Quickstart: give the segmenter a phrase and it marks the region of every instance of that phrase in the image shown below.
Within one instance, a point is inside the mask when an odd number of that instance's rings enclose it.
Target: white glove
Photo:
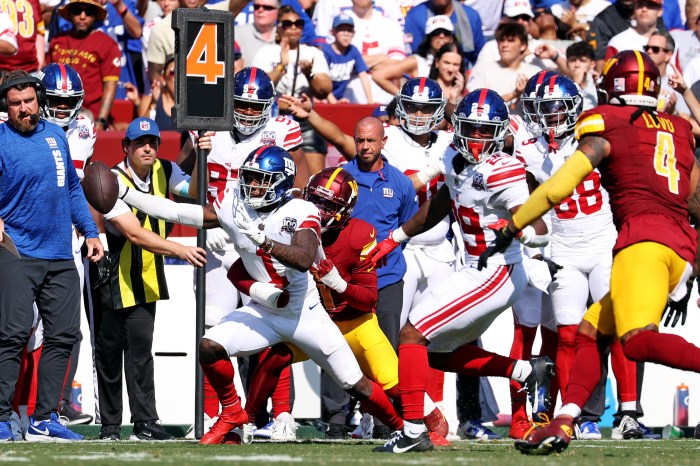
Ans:
[[[216,228],[207,230],[206,235],[206,246],[208,250],[217,251],[221,251],[225,249],[226,245],[230,242],[230,238],[226,232],[221,228]]]
[[[249,219],[245,219],[240,216],[234,216],[234,222],[239,229],[239,231],[250,239],[255,245],[259,247],[265,242],[266,238],[265,234],[261,231],[255,221]]]
[[[343,293],[347,288],[348,284],[340,275],[332,261],[325,259],[319,263],[318,269],[319,277],[322,283],[339,293]]]

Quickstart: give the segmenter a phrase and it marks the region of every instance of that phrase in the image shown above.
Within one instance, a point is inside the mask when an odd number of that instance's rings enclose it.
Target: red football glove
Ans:
[[[384,259],[384,263],[381,265],[385,265],[385,257],[393,250],[401,244],[392,238],[392,233],[390,232],[389,236],[385,239],[378,243],[376,247],[369,252],[367,256],[367,260],[371,262],[374,267],[377,267],[377,264]]]

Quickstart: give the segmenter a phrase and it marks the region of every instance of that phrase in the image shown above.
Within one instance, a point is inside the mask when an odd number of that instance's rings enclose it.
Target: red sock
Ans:
[[[293,355],[290,349],[285,345],[275,345],[261,360],[254,372],[248,392],[248,396],[245,407],[250,423],[254,423],[257,415],[265,409],[267,401],[274,392],[283,370],[292,364],[293,360]]]
[[[532,355],[532,348],[535,338],[537,329],[534,327],[527,327],[516,323],[514,330],[514,338],[510,353],[510,358],[525,360],[530,359]],[[520,383],[514,380],[509,380],[512,410],[512,417],[519,417],[527,419],[527,393],[519,390],[523,387]]]
[[[393,430],[400,430],[403,426],[403,421],[396,411],[393,405],[386,394],[376,382],[372,381],[372,391],[369,398],[361,401],[363,411],[376,417],[384,424]]]
[[[284,412],[291,413],[292,409],[291,404],[291,367],[287,366],[282,370],[276,387],[271,397],[272,401],[272,413],[275,418],[280,414]]]
[[[435,403],[442,402],[444,397],[444,381],[445,377],[444,372],[436,369],[430,368],[429,370],[429,374],[427,391],[428,395]]]
[[[515,361],[514,359],[496,354],[472,344],[465,344],[457,349],[446,358],[441,355],[435,359],[431,358],[430,366],[448,372],[453,372],[465,375],[474,376],[491,376],[510,377]],[[403,373],[400,372],[400,380]]]
[[[427,348],[426,346],[414,344],[400,344],[398,353],[399,359],[399,389],[403,410],[404,418],[411,421],[418,420],[422,421],[424,414],[424,397],[427,390],[427,381],[429,374],[429,368]]]
[[[217,361],[211,364],[206,364],[200,363],[204,373],[205,377],[207,377],[213,389],[216,393],[223,410],[225,408],[235,404],[241,400],[237,393],[234,384],[234,371],[232,363],[228,357]]]
[[[611,362],[612,368],[617,384],[618,397],[620,402],[631,402],[637,400],[637,363],[628,359],[624,354],[620,341],[616,339],[611,346]]]
[[[665,365],[669,367],[696,372],[700,372],[700,349],[680,336],[647,330],[639,333],[628,339],[623,345],[624,355],[633,361],[640,362],[651,362]]]
[[[207,377],[204,376],[203,384],[204,400],[204,410],[205,414],[212,418],[218,415],[219,409],[219,400],[216,392],[211,385]]]
[[[397,384],[392,387],[384,390],[388,397],[394,400],[400,400],[399,385]]]
[[[575,344],[576,349],[574,363],[576,370],[571,372],[568,385],[562,388],[562,404],[573,403],[582,408],[585,404],[601,377],[600,349],[595,338],[585,335],[577,332]]]
[[[578,343],[577,336],[577,325],[562,325],[558,327],[558,343],[556,359],[556,373],[555,377],[559,387],[568,387],[569,380],[576,355],[577,348],[576,345]]]

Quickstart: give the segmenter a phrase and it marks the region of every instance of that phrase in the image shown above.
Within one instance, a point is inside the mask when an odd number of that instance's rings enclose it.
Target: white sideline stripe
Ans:
[[[13,462],[11,463],[18,462],[30,462],[31,460],[32,459],[25,457],[8,456],[4,457],[0,457],[0,462]]]

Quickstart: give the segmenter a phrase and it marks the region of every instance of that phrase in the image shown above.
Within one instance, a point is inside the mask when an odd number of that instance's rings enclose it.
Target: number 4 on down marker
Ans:
[[[225,77],[224,72],[225,69],[224,62],[217,60],[217,23],[204,23],[199,31],[187,56],[186,65],[186,74],[190,77],[203,77],[205,84],[217,84],[217,79]]]

